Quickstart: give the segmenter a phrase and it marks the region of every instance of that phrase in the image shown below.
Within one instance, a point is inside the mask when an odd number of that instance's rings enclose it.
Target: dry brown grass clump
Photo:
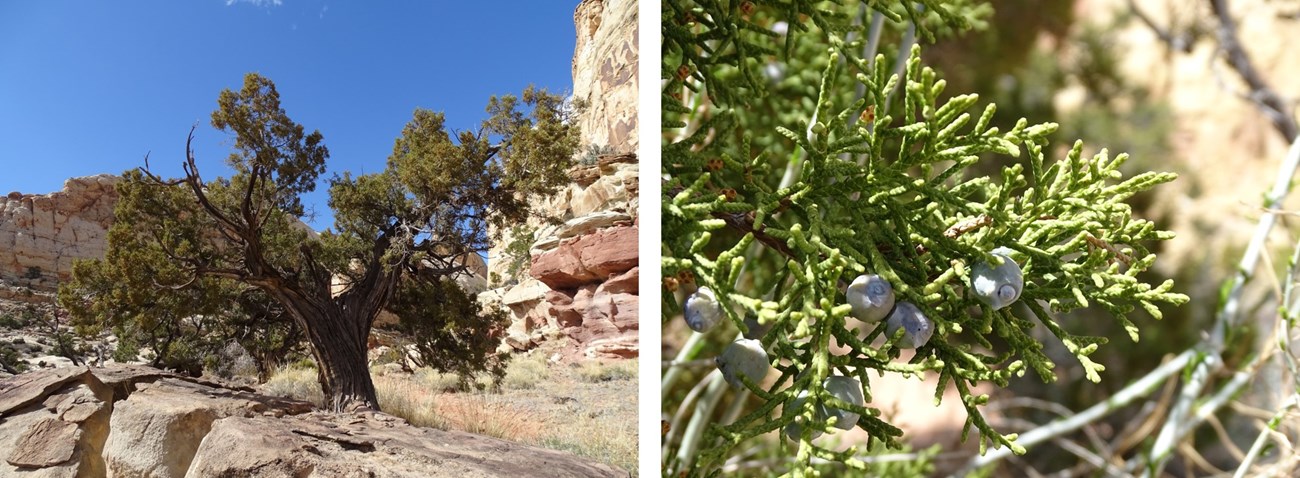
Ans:
[[[630,380],[635,381],[638,375],[637,361],[621,360],[609,362],[584,362],[576,370],[576,374],[581,381],[589,383],[598,383],[619,380]]]
[[[310,402],[319,407],[323,406],[325,398],[319,382],[316,369],[291,365],[282,368],[272,374],[268,381],[261,386],[262,392],[269,395],[291,398]]]
[[[541,353],[533,353],[533,354],[513,357],[508,364],[506,373],[502,381],[502,387],[508,390],[522,390],[533,389],[540,383],[550,377],[550,373],[545,355]]]
[[[516,442],[532,444],[536,442],[548,426],[547,422],[537,417],[530,411],[495,396],[479,393],[443,395],[436,408],[436,412],[447,429],[456,430],[499,438]]]
[[[380,408],[383,412],[405,419],[412,425],[442,429],[448,428],[437,412],[435,396],[438,390],[428,386],[418,381],[409,379],[399,375],[384,375],[373,377]]]

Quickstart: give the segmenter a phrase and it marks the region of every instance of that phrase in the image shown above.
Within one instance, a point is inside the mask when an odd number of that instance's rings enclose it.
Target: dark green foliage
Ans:
[[[16,374],[24,372],[28,370],[28,365],[25,361],[21,360],[19,351],[15,348],[13,344],[5,343],[0,343],[0,371],[12,374]]]
[[[161,278],[182,274],[169,263],[166,252],[151,250],[128,223],[119,219],[109,231],[110,243],[124,246],[110,248],[104,260],[78,261],[74,264],[74,280],[60,290],[60,300],[83,335],[97,335],[102,329],[111,329],[120,340],[112,358],[125,362],[136,361],[142,346],[150,351],[146,358],[151,365],[195,375],[202,374],[205,365],[216,360],[220,351],[230,342],[238,343],[259,359],[259,377],[266,378],[278,362],[300,345],[301,333],[290,317],[264,294],[228,280],[214,279],[190,281],[173,285]],[[136,197],[131,178],[138,178],[138,171],[128,171],[118,211]]]
[[[730,3],[699,1],[673,4],[674,16],[665,11],[663,190],[663,275],[678,282],[683,276],[714,290],[732,327],[717,327],[678,359],[711,358],[733,334],[748,331],[747,317],[765,328],[760,338],[780,377],[735,395],[759,398],[732,421],[692,428],[705,430],[697,442],[686,436],[671,465],[712,471],[752,439],[787,426],[797,415],[776,412],[807,390],[806,411],[819,402],[860,413],[871,443],[896,447],[901,430],[881,418],[881,410],[844,404],[821,388],[823,379],[833,374],[858,378],[869,398],[874,373],[937,374],[936,400],[950,387],[957,389],[981,445],[1007,446],[1023,454],[1014,434],[1004,435],[988,425],[979,409],[990,397],[971,393],[974,385],[985,382],[1001,387],[1030,370],[1045,382],[1057,379],[1041,336],[1063,345],[1095,383],[1104,369],[1088,357],[1112,337],[1080,335],[1058,320],[1064,312],[1093,306],[1124,329],[1127,340],[1138,341],[1138,327],[1128,317],[1139,307],[1159,319],[1159,304],[1181,304],[1188,298],[1171,291],[1172,281],[1153,286],[1143,274],[1156,260],[1147,245],[1173,236],[1134,216],[1128,199],[1176,177],[1172,174],[1140,171],[1124,179],[1125,154],[1085,156],[1078,141],[1061,160],[1047,160],[1054,123],[1031,124],[1022,118],[1005,129],[996,126],[994,104],[979,109],[977,94],[945,95],[946,82],[921,60],[920,47],[865,49],[874,12],[858,4],[840,5],[797,1],[744,9]],[[860,273],[879,274],[891,283],[899,300],[917,304],[936,325],[935,335],[908,360],[892,344],[872,345],[886,327],[850,321],[842,288]],[[995,247],[1008,247],[1024,272],[1025,287],[1018,304],[996,311],[976,300],[969,288],[972,265],[989,260]],[[865,464],[813,441],[811,432],[827,426],[814,418],[789,453],[795,475],[811,471],[814,457],[840,463],[864,471]],[[944,10],[926,3],[928,15],[913,25],[921,33],[962,31],[987,10],[955,2]],[[886,18],[902,18],[896,8],[911,9],[910,2],[863,2]],[[686,405],[683,395],[668,389],[664,405]],[[681,304],[666,298],[664,321],[677,315]],[[772,18],[788,22],[786,35],[771,31]],[[846,355],[832,354],[832,343],[851,349]],[[780,75],[760,72],[769,61]]]
[[[400,318],[399,329],[415,342],[417,366],[426,366],[443,373],[458,374],[463,389],[477,385],[475,375],[486,374],[497,384],[504,376],[508,356],[494,354],[509,320],[507,313],[498,309],[484,310],[474,295],[467,293],[453,280],[443,279],[435,281],[405,281],[389,308]]]
[[[60,313],[47,307],[40,306],[28,303],[7,311],[0,318],[0,327],[14,329],[25,329],[42,334],[38,339],[38,343],[50,346],[53,354],[67,358],[77,365],[82,365],[86,347],[75,334],[61,325]],[[39,345],[32,345],[32,349],[36,352],[41,352]],[[20,344],[22,339],[18,337],[13,343]],[[8,362],[13,367],[16,363]]]
[[[517,283],[521,273],[529,263],[531,257],[530,249],[534,241],[535,228],[524,223],[511,228],[510,241],[504,251],[504,260],[508,261],[505,271],[507,277],[501,279],[507,283]]]
[[[17,329],[27,326],[27,318],[22,314],[18,314],[10,312],[0,313],[0,328]]]

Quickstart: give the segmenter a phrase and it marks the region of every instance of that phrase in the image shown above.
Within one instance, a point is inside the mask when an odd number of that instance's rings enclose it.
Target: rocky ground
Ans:
[[[115,339],[109,335],[93,338],[78,337],[72,341],[74,331],[52,303],[41,301],[22,302],[0,299],[0,378],[19,372],[72,366],[86,363],[95,364],[104,363],[115,344]],[[50,294],[26,291],[35,297],[43,298]],[[0,287],[4,287],[4,282],[0,280]]]
[[[412,426],[399,417],[372,411],[333,413],[316,411],[310,403],[254,393],[252,389],[177,375],[142,366],[116,365],[99,368],[72,367],[44,370],[0,379],[0,455],[0,476],[34,473],[44,476],[143,476],[166,477],[195,476],[538,476],[623,476],[622,471],[568,454],[468,433]]]
[[[415,425],[446,430],[455,430],[490,436],[524,444],[565,451],[622,469],[635,476],[637,463],[637,361],[631,360],[560,362],[550,359],[562,357],[560,344],[548,344],[530,352],[517,354],[511,360],[504,378],[497,386],[488,386],[489,380],[479,379],[484,390],[463,390],[455,376],[435,372],[429,369],[405,369],[396,363],[373,363],[371,368],[380,404],[384,411],[405,419]],[[319,403],[323,400],[314,368],[289,367],[274,375],[267,383],[255,387],[263,393]]]

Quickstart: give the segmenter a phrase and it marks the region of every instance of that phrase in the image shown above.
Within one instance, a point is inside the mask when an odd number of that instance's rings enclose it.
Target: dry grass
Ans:
[[[456,392],[461,390],[461,383],[459,377],[454,374],[441,373],[428,368],[417,369],[412,378],[423,386],[433,391],[448,393]]]
[[[537,418],[534,413],[494,396],[476,393],[464,394],[444,395],[438,404],[436,410],[446,429],[451,429],[523,443],[536,443],[547,423]]]
[[[502,387],[509,390],[526,390],[535,388],[541,382],[548,379],[550,374],[546,360],[546,355],[542,353],[534,353],[530,355],[514,357],[508,364],[506,373],[502,382]]]
[[[435,390],[426,386],[419,382],[405,378],[399,375],[374,376],[373,378],[380,409],[389,414],[403,418],[413,425],[443,429],[448,428],[440,417],[436,410]]]
[[[637,475],[637,429],[636,425],[637,361],[594,362],[573,366],[548,365],[545,353],[535,353],[511,360],[500,390],[494,393],[459,392],[457,376],[420,368],[413,374],[394,372],[381,366],[371,370],[381,409],[414,425],[447,430],[458,430],[567,452],[625,470],[633,476]],[[262,388],[264,393],[309,401],[320,406],[324,401],[314,368],[292,365],[277,371]]]
[[[274,373],[266,383],[261,386],[262,392],[269,395],[285,397],[306,401],[316,404],[318,407],[323,406],[325,398],[319,383],[316,368],[305,368],[291,365],[283,368]]]
[[[637,416],[622,417],[602,416],[592,417],[588,415],[553,417],[552,422],[557,425],[550,428],[546,434],[533,444],[546,448],[564,451],[626,470],[636,476],[638,454],[637,431]]]
[[[636,361],[621,360],[609,362],[585,362],[576,369],[576,374],[581,381],[589,383],[598,383],[616,380],[636,380],[638,373]]]

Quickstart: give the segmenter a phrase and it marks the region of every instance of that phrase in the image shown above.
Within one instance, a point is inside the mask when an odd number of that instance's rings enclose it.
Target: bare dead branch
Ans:
[[[1128,4],[1131,12],[1156,35],[1163,42],[1173,49],[1185,53],[1191,53],[1193,44],[1195,39],[1191,32],[1186,32],[1176,35],[1172,32],[1172,28],[1163,28],[1159,25],[1140,8],[1138,6],[1134,0],[1128,0]]]
[[[1250,90],[1249,98],[1263,110],[1273,123],[1275,127],[1288,143],[1294,142],[1300,129],[1297,125],[1293,109],[1284,98],[1273,89],[1255,67],[1238,38],[1238,26],[1230,13],[1225,0],[1210,0],[1210,5],[1219,22],[1218,32],[1219,48],[1224,54],[1228,63],[1239,74]]]

